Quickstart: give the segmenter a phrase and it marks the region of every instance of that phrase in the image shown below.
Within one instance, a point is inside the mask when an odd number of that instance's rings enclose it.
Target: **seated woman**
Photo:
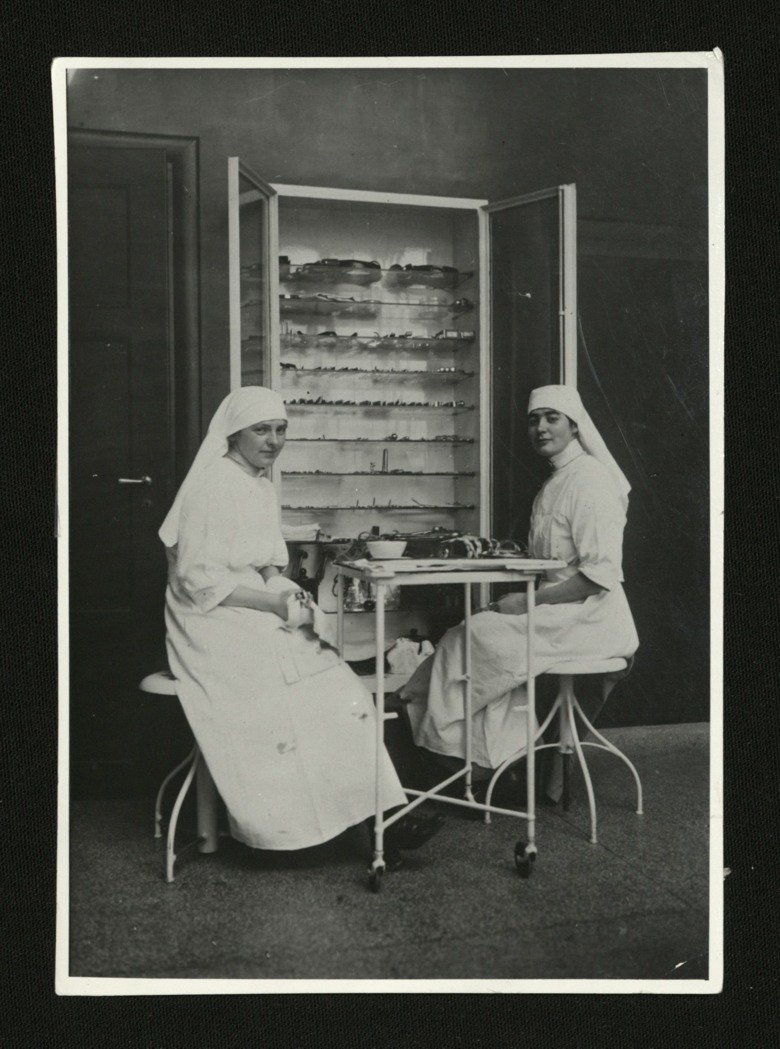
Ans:
[[[280,573],[288,561],[274,486],[265,476],[284,446],[287,427],[286,407],[278,393],[262,387],[243,387],[228,394],[213,417],[208,432],[159,532],[170,562],[165,612],[169,663],[186,716],[227,809],[232,836],[251,847],[267,850],[297,850],[322,843],[375,814],[375,711],[371,696],[333,649],[323,615],[308,596]],[[440,821],[415,814],[388,828],[385,843],[389,866],[401,863],[398,850],[420,846],[439,828]],[[407,802],[387,752],[380,762],[384,798],[389,808]]]
[[[535,642],[537,673],[567,660],[631,657],[639,645],[635,627],[622,586],[622,539],[630,488],[588,415],[575,388],[555,385],[532,390],[528,407],[528,433],[533,449],[550,463],[552,473],[533,502],[528,556],[565,561],[565,568],[549,572],[536,593]],[[475,765],[492,770],[526,743],[525,687],[526,671],[527,602],[525,591],[506,595],[472,618],[472,675],[473,683],[472,754]],[[432,657],[418,669],[402,691],[416,744],[435,754],[464,758],[463,663],[463,624],[447,632]]]

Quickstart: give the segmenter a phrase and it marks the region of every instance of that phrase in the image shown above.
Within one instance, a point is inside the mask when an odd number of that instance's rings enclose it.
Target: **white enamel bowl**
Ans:
[[[406,541],[398,540],[374,540],[367,542],[367,546],[372,559],[387,559],[398,558],[402,556],[407,545]]]

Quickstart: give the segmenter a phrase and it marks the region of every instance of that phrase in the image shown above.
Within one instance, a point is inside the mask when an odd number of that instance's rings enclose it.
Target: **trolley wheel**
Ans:
[[[384,867],[378,867],[370,869],[368,880],[370,890],[374,893],[378,893],[381,891],[382,883],[382,879],[384,871]]]
[[[515,865],[519,876],[526,879],[530,877],[536,856],[535,851],[527,852],[528,846],[524,841],[520,840],[516,843],[514,853]]]

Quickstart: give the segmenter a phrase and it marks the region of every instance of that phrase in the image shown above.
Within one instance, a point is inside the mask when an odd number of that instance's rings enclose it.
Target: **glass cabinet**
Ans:
[[[439,528],[484,536],[498,535],[493,522],[493,491],[506,483],[493,467],[497,447],[503,475],[512,453],[492,419],[528,392],[497,383],[491,367],[491,341],[494,328],[507,360],[517,353],[531,363],[554,355],[555,365],[539,371],[545,381],[568,381],[566,359],[576,360],[569,316],[573,307],[572,186],[502,202],[267,184],[236,158],[229,158],[231,292],[231,385],[267,384],[284,393],[290,419],[287,446],[275,472],[286,533],[315,543],[322,536],[349,541],[372,529],[407,534]]]

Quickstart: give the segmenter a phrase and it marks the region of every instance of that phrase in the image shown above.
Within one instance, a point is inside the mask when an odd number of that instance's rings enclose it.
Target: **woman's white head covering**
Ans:
[[[286,407],[280,394],[268,388],[256,386],[246,386],[234,390],[221,402],[210,423],[205,437],[186,476],[179,489],[173,504],[158,533],[164,544],[170,548],[177,543],[180,511],[183,500],[194,482],[203,471],[227,452],[229,436],[246,427],[268,420],[287,419]]]
[[[566,415],[577,425],[579,441],[585,451],[607,467],[615,484],[624,509],[628,503],[628,495],[631,489],[627,479],[614,459],[586,410],[578,392],[574,387],[563,385],[547,385],[533,390],[529,396],[528,413],[543,408],[553,409]]]

